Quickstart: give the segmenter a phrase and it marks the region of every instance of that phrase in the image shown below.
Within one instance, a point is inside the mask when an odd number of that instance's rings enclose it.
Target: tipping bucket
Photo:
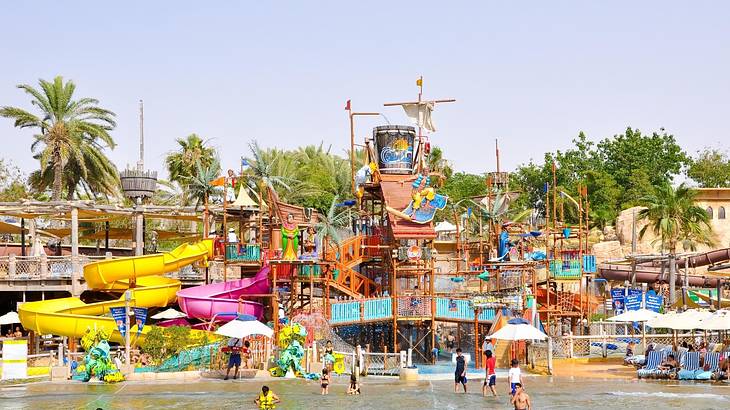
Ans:
[[[379,158],[379,169],[381,173],[390,174],[402,174],[411,173],[413,168],[414,154],[415,149],[414,145],[416,133],[414,127],[410,126],[389,125],[385,126],[378,126],[373,129],[373,136],[378,154]]]

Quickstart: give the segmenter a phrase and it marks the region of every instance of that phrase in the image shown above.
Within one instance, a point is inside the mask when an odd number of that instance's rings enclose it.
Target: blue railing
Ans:
[[[260,247],[259,245],[242,245],[239,251],[238,244],[226,244],[226,259],[232,261],[246,261],[250,262],[259,261],[261,256]]]
[[[354,301],[350,302],[343,302],[332,304],[330,308],[331,310],[331,314],[330,323],[334,324],[341,323],[346,323],[359,322],[361,317],[361,305],[359,301]]]
[[[436,319],[443,319],[468,320],[474,320],[475,312],[469,300],[445,298],[446,297],[436,297]],[[492,308],[483,308],[477,317],[479,321],[492,321],[495,316],[495,310]]]
[[[372,299],[364,301],[363,316],[363,320],[368,321],[386,319],[390,319],[393,317],[392,304],[392,299],[388,297],[389,298]]]
[[[550,272],[553,278],[558,279],[579,279],[581,276],[581,265],[579,259],[572,259],[568,260],[550,260]]]
[[[596,271],[596,259],[595,255],[583,255],[583,268],[586,273],[595,273]]]
[[[322,273],[320,265],[301,265],[300,268],[299,272],[299,276],[310,277],[308,276],[320,277]]]

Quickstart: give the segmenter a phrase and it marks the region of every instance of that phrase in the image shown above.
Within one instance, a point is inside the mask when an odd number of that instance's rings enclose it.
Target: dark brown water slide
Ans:
[[[623,281],[631,281],[632,277],[632,270],[630,265],[603,264],[599,266],[598,272],[598,276],[608,280]],[[654,283],[661,280],[668,281],[670,275],[666,269],[663,273],[660,268],[653,267],[637,266],[636,273],[636,281],[640,283]],[[688,275],[689,285],[695,287],[717,287],[718,278],[695,275]],[[682,286],[684,279],[684,275],[678,272],[676,276],[676,284]]]
[[[724,248],[703,253],[690,257],[677,260],[677,269],[683,269],[686,261],[691,268],[695,267],[719,264],[730,260],[730,248]],[[632,270],[630,265],[608,264],[599,265],[599,271],[598,275],[608,280],[631,280]],[[669,272],[665,269],[663,274],[660,267],[654,266],[638,265],[636,269],[636,281],[642,283],[653,283],[661,280],[668,281]],[[709,277],[697,275],[688,275],[688,278],[690,286],[708,287],[716,287],[719,279],[714,277]],[[678,271],[676,282],[680,286],[684,280],[684,275]]]

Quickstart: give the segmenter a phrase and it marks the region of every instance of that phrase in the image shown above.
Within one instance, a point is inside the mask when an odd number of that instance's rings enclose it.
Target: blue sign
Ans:
[[[613,307],[616,315],[620,314],[624,312],[624,288],[614,288],[610,290],[613,303]]]
[[[640,293],[638,294],[631,294],[626,297],[625,302],[625,307],[627,311],[639,310],[641,307],[642,298],[642,294]]]
[[[135,317],[135,321],[138,329],[137,330],[138,337],[141,333],[144,326],[146,322],[147,316],[147,308],[134,307],[133,309]]]
[[[116,323],[119,331],[121,333],[122,337],[126,337],[126,311],[125,307],[110,307],[110,312]]]
[[[651,310],[655,312],[659,312],[663,304],[663,298],[662,296],[650,293],[647,293],[645,303],[646,309]]]

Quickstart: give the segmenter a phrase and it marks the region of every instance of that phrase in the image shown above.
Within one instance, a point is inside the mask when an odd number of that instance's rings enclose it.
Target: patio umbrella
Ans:
[[[674,330],[687,330],[700,329],[701,321],[708,319],[712,316],[712,312],[707,310],[691,309],[677,315],[670,328]]]
[[[641,309],[628,311],[616,316],[607,319],[607,321],[616,322],[646,322],[660,315],[659,313],[646,309]]]
[[[5,325],[12,324],[21,323],[17,312],[12,311],[0,316],[0,325]]]
[[[545,340],[548,336],[533,326],[524,323],[516,324],[512,324],[508,322],[508,324],[490,336],[493,339],[514,341],[523,340]]]
[[[730,311],[725,310],[721,310],[716,312],[712,316],[702,320],[700,324],[700,329],[707,330],[730,330]]]
[[[178,311],[172,308],[168,308],[167,310],[163,311],[151,316],[152,319],[159,320],[168,320],[187,317],[184,313]]]
[[[254,335],[262,335],[270,338],[273,337],[273,329],[260,322],[257,320],[242,320],[236,319],[225,324],[216,330],[214,334],[241,339]]]

